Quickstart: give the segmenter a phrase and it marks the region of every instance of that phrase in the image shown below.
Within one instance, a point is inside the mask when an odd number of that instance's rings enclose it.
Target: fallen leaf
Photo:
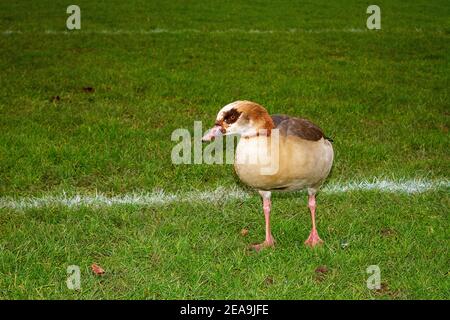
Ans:
[[[268,285],[272,285],[274,282],[273,278],[269,276],[270,277],[266,277],[264,281],[265,284]]]
[[[389,292],[389,288],[387,284],[388,283],[382,282],[379,289],[376,289],[376,292],[381,294],[385,294]]]
[[[94,263],[94,264],[91,265],[91,268],[94,273],[94,274],[99,275],[103,275],[105,272],[103,268],[98,265]]]
[[[393,298],[397,298],[401,296],[401,292],[398,290],[391,290],[386,282],[382,282],[380,285],[380,288],[375,290],[375,294],[378,295],[387,295]]]
[[[327,273],[328,273],[328,269],[327,266],[326,266],[322,265],[324,266],[320,266],[315,269],[315,275],[316,273],[315,279],[318,281],[322,281],[324,280]]]
[[[315,269],[315,273],[321,274],[325,274],[329,271],[328,270],[327,266],[323,266],[325,265],[321,266],[320,266]]]
[[[241,233],[242,236],[247,236],[249,232],[249,230],[245,228],[243,228],[240,233]]]
[[[92,87],[83,87],[83,91],[87,93],[92,93],[96,90]]]
[[[395,235],[395,230],[388,228],[382,228],[380,232],[383,237],[389,237]]]

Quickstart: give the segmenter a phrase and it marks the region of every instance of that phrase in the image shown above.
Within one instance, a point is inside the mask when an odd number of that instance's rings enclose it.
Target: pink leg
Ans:
[[[270,218],[271,202],[270,198],[271,194],[270,192],[259,191],[263,199],[263,207],[265,218],[265,240],[263,243],[252,245],[252,248],[258,251],[266,247],[270,247],[274,246],[275,242],[271,233],[270,222]]]
[[[305,242],[306,245],[313,247],[319,244],[322,244],[323,242],[320,238],[317,231],[315,221],[315,214],[316,206],[315,195],[313,194],[314,195],[309,195],[308,204],[309,210],[310,208],[312,223],[312,229],[310,234],[308,238]]]

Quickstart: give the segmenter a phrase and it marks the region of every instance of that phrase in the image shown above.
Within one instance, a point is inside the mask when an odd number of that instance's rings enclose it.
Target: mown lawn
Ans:
[[[193,130],[194,121],[203,121],[204,127],[211,125],[219,108],[237,99],[256,100],[273,113],[285,113],[311,119],[334,139],[335,163],[329,181],[359,181],[377,178],[448,180],[450,171],[449,140],[450,8],[446,1],[415,1],[406,5],[399,1],[378,1],[382,14],[382,31],[365,30],[367,1],[314,2],[218,1],[131,1],[77,2],[81,9],[82,29],[65,34],[66,1],[20,1],[5,0],[0,3],[0,197],[36,197],[60,193],[118,195],[132,192],[209,190],[239,185],[230,165],[175,165],[171,163],[171,132],[179,127]],[[0,209],[0,298],[127,298],[180,299],[184,298],[361,299],[448,299],[450,290],[449,271],[449,188],[417,194],[404,194],[369,191],[318,195],[318,227],[325,246],[312,250],[302,246],[311,228],[305,194],[274,195],[273,231],[278,247],[257,254],[246,250],[247,244],[262,240],[264,224],[259,197],[216,203],[174,203],[156,206],[68,207],[55,206],[25,210]],[[66,288],[67,265],[81,266],[81,291],[72,291]],[[379,265],[383,287],[377,292],[366,288],[367,266]],[[95,261],[107,271],[103,277],[94,276],[89,269]],[[244,227],[250,231],[244,238],[240,233]]]

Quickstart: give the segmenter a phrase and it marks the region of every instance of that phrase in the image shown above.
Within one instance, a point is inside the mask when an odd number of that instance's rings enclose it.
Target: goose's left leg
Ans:
[[[305,242],[306,245],[312,247],[323,243],[323,240],[321,240],[318,234],[316,227],[315,219],[316,203],[315,196],[315,192],[310,192],[309,195],[308,202],[308,206],[310,210],[311,214],[312,224],[312,229],[308,238]]]
[[[252,248],[258,251],[266,247],[273,247],[275,243],[274,239],[271,233],[270,222],[271,200],[271,192],[269,191],[259,191],[260,194],[263,200],[263,207],[265,218],[265,240],[263,243],[252,245]]]

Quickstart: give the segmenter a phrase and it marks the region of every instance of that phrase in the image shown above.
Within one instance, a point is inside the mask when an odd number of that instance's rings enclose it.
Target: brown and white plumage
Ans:
[[[332,145],[321,129],[308,120],[282,115],[270,116],[265,108],[256,103],[248,101],[236,101],[222,108],[217,115],[215,126],[202,139],[208,141],[221,134],[237,134],[241,136],[236,149],[234,168],[237,174],[242,182],[258,190],[263,199],[263,205],[266,221],[266,238],[264,242],[253,247],[258,250],[264,247],[275,245],[270,230],[271,191],[291,191],[307,189],[309,197],[308,205],[310,209],[312,218],[312,231],[305,243],[310,246],[314,246],[322,242],[318,235],[315,223],[315,194],[328,175],[331,169],[334,155]]]

